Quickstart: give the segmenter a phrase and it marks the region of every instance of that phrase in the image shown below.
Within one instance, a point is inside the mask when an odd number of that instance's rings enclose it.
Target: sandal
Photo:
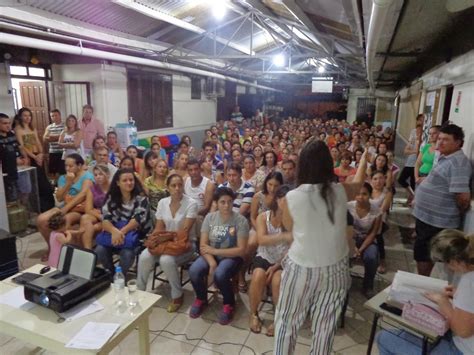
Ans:
[[[184,300],[184,295],[182,295],[182,296],[176,299],[174,299],[168,304],[167,311],[169,313],[173,313],[177,311],[182,305]]]
[[[269,327],[267,329],[266,336],[270,337],[274,337],[274,331],[275,331],[274,327],[274,323],[271,323]]]
[[[251,314],[250,316],[249,325],[250,329],[252,332],[257,334],[261,332],[262,324],[262,323],[257,313],[255,314]]]

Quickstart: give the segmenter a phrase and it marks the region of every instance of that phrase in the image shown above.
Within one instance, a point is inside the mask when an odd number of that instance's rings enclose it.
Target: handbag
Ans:
[[[101,231],[96,237],[96,244],[101,245],[107,247],[120,248],[124,248],[133,249],[138,246],[140,241],[139,234],[137,230],[133,230],[126,233],[123,244],[119,245],[112,245],[112,238],[111,233],[105,231]],[[126,221],[120,221],[114,224],[117,229],[121,229],[129,223]]]
[[[85,201],[82,201],[74,206],[71,210],[70,208],[70,212],[77,212],[83,214],[85,213]],[[64,200],[65,204],[66,205],[73,200],[76,196],[70,195],[71,194],[67,194],[64,196]],[[85,200],[85,197],[84,198]]]
[[[436,310],[426,305],[418,303],[413,304],[409,302],[403,305],[402,318],[407,320],[417,325],[422,328],[429,330],[440,336],[442,336],[448,331],[449,327],[448,323],[445,317]]]
[[[157,256],[160,255],[165,255],[178,256],[186,253],[191,250],[192,246],[191,242],[188,239],[188,234],[184,231],[178,231],[176,236],[173,240],[169,240],[164,242],[161,242],[155,245],[147,245],[150,254]]]

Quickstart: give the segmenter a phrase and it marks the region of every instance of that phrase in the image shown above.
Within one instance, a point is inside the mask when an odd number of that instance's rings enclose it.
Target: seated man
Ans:
[[[93,174],[93,168],[98,164],[102,164],[107,165],[110,174],[109,177],[110,181],[112,181],[113,177],[118,169],[114,165],[109,162],[109,152],[108,148],[104,146],[99,146],[101,147],[97,148],[94,155],[96,160],[93,160],[87,167],[89,171]]]

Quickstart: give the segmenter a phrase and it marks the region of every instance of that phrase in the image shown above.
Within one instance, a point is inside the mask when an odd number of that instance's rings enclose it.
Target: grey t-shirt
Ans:
[[[220,211],[208,213],[204,220],[201,228],[201,232],[208,233],[209,241],[210,246],[217,249],[224,249],[236,247],[238,238],[248,238],[249,234],[249,226],[247,220],[241,215],[233,211],[231,216],[225,223],[221,218]]]

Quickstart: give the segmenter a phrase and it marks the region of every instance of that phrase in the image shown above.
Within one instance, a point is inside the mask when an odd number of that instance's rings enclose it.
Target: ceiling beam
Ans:
[[[175,17],[154,9],[135,2],[132,0],[113,0],[113,2],[121,6],[125,7],[149,17],[165,22],[177,27],[202,35],[214,40],[229,47],[239,51],[243,53],[251,54],[248,47],[240,45],[234,42],[227,43],[229,40],[218,36],[214,36],[208,33],[208,31],[200,27],[187,22]]]

